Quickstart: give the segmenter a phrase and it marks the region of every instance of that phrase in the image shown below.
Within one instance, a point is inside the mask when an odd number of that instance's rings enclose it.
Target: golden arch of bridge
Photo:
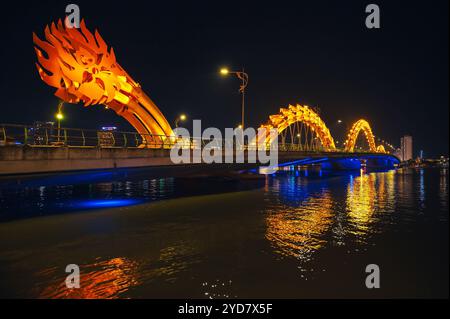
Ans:
[[[113,110],[119,115],[125,118],[136,130],[141,137],[141,147],[154,148],[159,148],[174,142],[172,127],[157,106],[143,91],[138,83],[134,81],[118,63],[113,49],[109,48],[98,32],[91,33],[82,20],[80,29],[68,28],[60,20],[57,24],[53,23],[45,28],[45,40],[41,40],[37,35],[33,33],[33,39],[38,60],[37,67],[41,79],[50,86],[56,88],[56,96],[68,103],[82,103],[86,106],[101,105]],[[281,137],[281,148],[288,146],[296,150],[309,151],[314,150],[337,151],[336,144],[326,124],[315,111],[307,106],[297,105],[291,105],[287,108],[281,108],[279,114],[271,115],[268,122],[261,127],[268,129],[276,129]],[[384,153],[386,149],[381,145],[376,146],[371,127],[366,120],[362,119],[355,123],[348,134],[343,151],[353,153],[359,133],[363,132],[368,142],[371,152]],[[259,142],[271,142],[269,137],[260,137]],[[287,136],[289,132],[290,143]]]
[[[369,146],[369,151],[375,153],[387,153],[383,145],[376,145],[375,138],[368,120],[362,119],[355,122],[348,133],[343,148],[338,149],[330,130],[314,109],[298,104],[294,106],[290,104],[288,108],[281,108],[279,113],[274,115],[269,116],[268,122],[260,127],[264,129],[268,132],[273,129],[277,129],[279,136],[280,148],[289,149],[299,151],[319,151],[334,152],[339,151],[351,153],[355,151],[356,142],[361,133],[363,132]],[[270,144],[272,142],[269,134],[258,137],[258,143]]]

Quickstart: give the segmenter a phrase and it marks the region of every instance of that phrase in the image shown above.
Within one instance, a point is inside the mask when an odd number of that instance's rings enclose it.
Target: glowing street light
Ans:
[[[247,73],[244,72],[244,68],[242,71],[231,71],[227,68],[223,68],[219,71],[221,75],[226,76],[230,74],[235,74],[242,82],[239,91],[242,95],[242,119],[241,124],[243,130],[245,127],[245,90],[247,86],[249,81],[249,77]]]
[[[179,122],[181,121],[185,121],[187,118],[188,117],[184,114],[180,115],[176,120],[175,123],[175,127],[178,128],[179,126]]]
[[[64,116],[62,112],[63,104],[64,106],[64,101],[60,100],[59,104],[58,105],[58,110],[55,116],[57,120],[58,124],[57,135],[57,141],[60,142],[60,136],[61,122],[64,118]]]

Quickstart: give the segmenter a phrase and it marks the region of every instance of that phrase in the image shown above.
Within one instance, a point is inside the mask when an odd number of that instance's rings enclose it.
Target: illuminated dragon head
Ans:
[[[86,106],[94,104],[108,104],[114,101],[125,104],[129,103],[129,94],[139,86],[117,63],[113,48],[109,49],[100,34],[96,31],[94,36],[86,27],[83,20],[80,25],[81,32],[74,28],[65,28],[60,19],[57,25],[53,23],[45,28],[45,36],[48,42],[41,41],[33,32],[33,40],[36,45],[35,49],[38,57],[37,67],[42,80],[50,86],[57,88],[56,95],[67,102],[74,103],[83,102]],[[48,58],[44,57],[43,49],[47,54]]]
[[[93,34],[87,29],[83,20],[80,24],[80,29],[65,27],[60,19],[57,24],[53,23],[45,28],[45,41],[39,39],[37,35],[33,32],[33,40],[38,60],[37,67],[41,79],[50,86],[57,88],[55,95],[65,101],[71,103],[83,102],[85,106],[100,104],[106,105],[128,120],[136,129],[140,133],[144,135],[148,134],[166,136],[172,136],[172,129],[158,108],[142,90],[139,84],[135,82],[117,62],[113,48],[108,51],[108,46],[97,31]]]

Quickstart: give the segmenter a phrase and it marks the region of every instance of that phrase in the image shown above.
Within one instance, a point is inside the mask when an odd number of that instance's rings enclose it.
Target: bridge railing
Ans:
[[[248,141],[244,142],[234,139],[230,140],[222,139],[207,139],[199,138],[181,139],[173,136],[140,134],[136,132],[128,132],[86,129],[68,128],[59,128],[51,123],[39,123],[32,126],[8,124],[0,124],[0,146],[19,145],[26,145],[32,147],[68,147],[91,148],[97,147],[104,148],[139,148],[170,149],[177,143],[181,143],[183,147],[192,149],[197,148],[214,150],[212,149],[222,150],[226,148],[241,149],[251,150],[256,149],[257,145],[248,145]],[[278,143],[278,151],[284,151],[325,152],[329,151],[320,146],[315,145],[314,147],[306,148],[302,145],[289,143]],[[344,152],[339,149],[335,152]]]
[[[32,147],[70,147],[91,148],[95,147],[114,148],[140,148],[169,149],[178,143],[184,148],[218,149],[233,148],[243,148],[250,149],[251,147],[235,140],[194,138],[178,138],[174,136],[143,134],[135,132],[128,132],[101,130],[66,128],[58,128],[50,123],[40,123],[37,125],[32,126],[8,124],[0,124],[0,146],[21,145],[26,145]]]
[[[49,123],[42,123],[32,126],[8,124],[0,124],[0,146],[17,145],[25,145],[33,147],[62,147],[66,146],[73,147],[103,147],[138,148],[142,147],[157,148],[170,148],[177,140],[173,137],[140,134],[136,132],[127,132],[100,130],[68,128],[58,128]]]

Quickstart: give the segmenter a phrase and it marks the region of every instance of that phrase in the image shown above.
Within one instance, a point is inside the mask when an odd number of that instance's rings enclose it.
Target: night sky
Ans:
[[[245,68],[250,77],[247,104],[247,124],[255,126],[267,121],[268,115],[278,113],[278,108],[297,103],[320,107],[322,117],[334,134],[339,118],[348,126],[361,117],[369,120],[376,135],[398,146],[400,137],[405,134],[413,135],[416,156],[421,148],[427,157],[448,154],[449,134],[448,65],[448,1],[295,1],[291,2],[171,1],[129,1],[116,1],[76,1],[89,29],[98,28],[105,41],[115,49],[118,61],[156,103],[172,124],[178,114],[185,113],[192,119],[202,119],[204,126],[235,127],[240,121],[240,101],[238,79],[221,77],[218,73],[219,68],[226,65],[232,69]],[[45,25],[65,16],[66,1],[40,1],[33,4],[17,1],[7,7],[2,2],[1,38],[0,123],[30,124],[37,120],[53,120],[57,104],[53,89],[41,81],[36,70],[32,38],[33,30],[42,38]],[[116,125],[122,130],[131,130],[128,124],[117,115],[98,106],[85,108],[80,105],[66,105],[64,126],[94,128],[106,125]],[[365,6],[372,2],[381,7],[381,30],[370,30],[365,27]]]

